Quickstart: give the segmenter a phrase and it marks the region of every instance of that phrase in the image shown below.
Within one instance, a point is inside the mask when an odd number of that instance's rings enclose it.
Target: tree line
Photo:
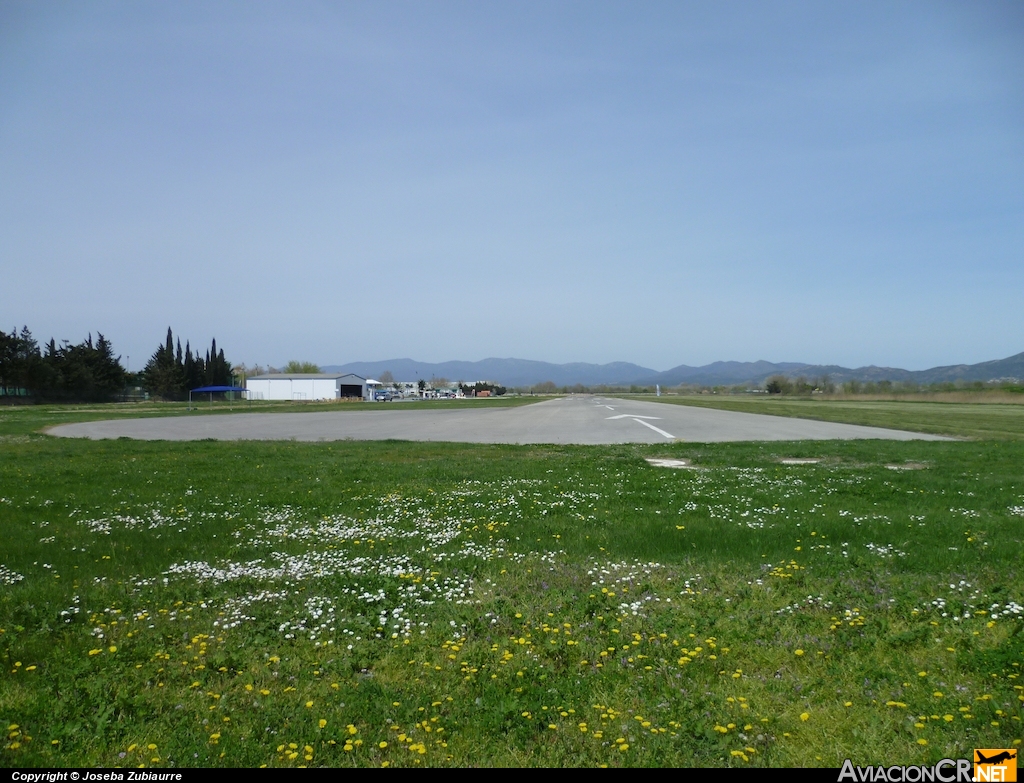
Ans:
[[[183,353],[179,336],[176,344],[170,327],[168,327],[165,343],[158,347],[141,374],[143,385],[151,394],[168,400],[183,399],[187,397],[189,390],[206,386],[223,386],[232,385],[232,371],[222,349],[218,350],[215,337],[205,355],[193,354],[188,340]]]
[[[958,391],[995,391],[1015,393],[1024,393],[1024,384],[1013,379],[993,381],[968,381],[938,382],[927,384],[910,381],[870,381],[848,380],[844,382],[835,381],[827,375],[814,378],[774,375],[769,377],[760,385],[745,384],[722,385],[681,384],[674,386],[661,386],[661,392],[676,395],[714,394],[731,395],[747,395],[760,392],[770,395],[804,396],[815,395],[832,395],[923,394]],[[559,386],[550,380],[530,386],[515,387],[512,391],[521,394],[655,394],[656,386],[620,385],[601,385],[588,386],[581,384]]]
[[[80,344],[71,344],[67,339],[58,344],[53,338],[42,349],[26,325],[19,331],[15,328],[10,334],[0,331],[0,396],[24,396],[57,401],[100,401],[112,399],[124,389],[126,374],[107,339],[99,332],[94,343],[91,334]]]
[[[130,375],[120,363],[120,355],[115,356],[111,342],[100,332],[93,341],[91,333],[78,345],[63,339],[59,344],[52,338],[41,347],[26,325],[21,330],[13,329],[9,334],[0,330],[0,397],[59,402],[98,402],[124,399],[127,386],[140,386],[155,397],[172,400],[186,398],[190,389],[210,385],[231,385],[233,369],[214,339],[205,354],[193,353],[188,340],[183,352],[179,338],[176,343],[169,327],[165,342],[158,347],[141,372]]]

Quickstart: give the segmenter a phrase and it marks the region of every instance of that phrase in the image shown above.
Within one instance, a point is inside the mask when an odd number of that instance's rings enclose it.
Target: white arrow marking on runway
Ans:
[[[607,405],[603,406],[607,408],[610,410],[614,410],[616,409],[611,406]]]
[[[657,432],[667,438],[671,439],[675,439],[675,437],[669,433],[649,423],[638,418],[634,419],[639,423]]]
[[[642,416],[630,414],[623,414],[611,417],[607,417],[607,420],[630,418],[647,427],[670,439],[675,439],[675,436],[674,436],[644,420],[645,419],[652,419],[657,420],[661,417]]]

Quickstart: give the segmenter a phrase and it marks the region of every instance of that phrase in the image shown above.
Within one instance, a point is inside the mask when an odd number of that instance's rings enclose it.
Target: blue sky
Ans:
[[[328,364],[409,356],[424,361],[511,356],[557,362],[633,361],[659,370],[726,359],[893,365],[911,369],[1000,358],[1024,349],[1024,4],[1009,3],[106,3],[0,2],[0,329],[28,324],[37,337],[77,340],[101,330],[138,370],[169,327],[204,348],[214,335],[232,361],[280,365],[292,358]]]

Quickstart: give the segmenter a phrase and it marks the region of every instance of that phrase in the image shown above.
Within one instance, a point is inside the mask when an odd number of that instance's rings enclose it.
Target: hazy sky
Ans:
[[[138,370],[171,328],[205,349],[214,335],[232,362],[281,364],[292,358],[328,364],[405,357],[428,361],[511,356],[557,362],[630,360],[659,370],[723,359],[895,365],[910,369],[1003,357],[1024,350],[1024,4],[1017,2],[682,3],[202,2],[53,3],[0,1],[0,329],[27,324],[40,341],[104,333]]]

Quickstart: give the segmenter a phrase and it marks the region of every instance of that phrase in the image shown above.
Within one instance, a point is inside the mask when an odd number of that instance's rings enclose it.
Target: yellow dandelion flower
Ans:
[[[801,721],[807,721],[810,717],[809,713],[805,712],[801,713],[800,717]]]

